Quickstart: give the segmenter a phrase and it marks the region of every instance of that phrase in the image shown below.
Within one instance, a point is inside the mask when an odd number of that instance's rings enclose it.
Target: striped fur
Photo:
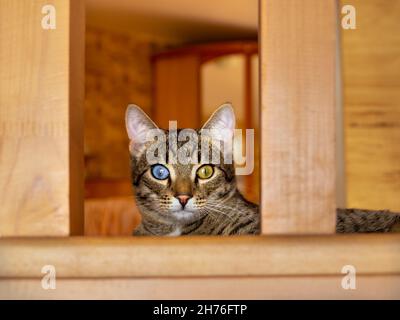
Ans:
[[[144,131],[158,128],[141,109],[135,106],[128,107],[126,120],[128,133],[131,140],[130,148],[131,156],[132,178],[137,203],[142,215],[142,222],[135,231],[133,235],[152,235],[167,236],[190,235],[227,235],[260,234],[260,215],[258,206],[246,200],[237,189],[236,180],[233,164],[222,163],[214,166],[214,174],[211,178],[204,181],[199,181],[194,173],[201,164],[200,145],[188,144],[189,156],[198,157],[199,164],[189,164],[171,163],[168,158],[169,151],[173,152],[167,143],[167,158],[164,163],[172,174],[166,181],[159,181],[151,176],[150,171],[151,167],[146,159],[145,152],[149,145],[143,141]],[[369,232],[389,232],[400,220],[400,215],[384,211],[373,211],[354,209],[337,209],[336,233]],[[224,105],[216,111],[203,128],[217,128],[223,127],[234,128],[234,115],[231,106]],[[176,199],[179,194],[190,195],[191,207],[190,212],[183,209],[176,210]],[[194,133],[201,139],[202,130],[198,130]],[[177,146],[182,146],[186,142],[179,142]],[[167,135],[168,130],[161,130]],[[224,160],[221,151],[219,156]]]
[[[346,209],[337,209],[337,214],[336,233],[355,233],[384,232],[389,232],[393,230],[400,222],[400,214],[391,212],[387,210],[380,210]]]
[[[258,206],[247,202],[239,193],[228,202],[234,206],[235,210],[227,210],[226,212],[230,216],[222,216],[218,217],[206,216],[190,224],[184,226],[180,235],[227,235],[260,234],[260,216],[258,213]],[[400,228],[400,214],[391,212],[386,210],[382,211],[354,209],[337,209],[337,216],[336,233],[369,233],[373,232],[377,233],[390,232],[396,228]],[[175,228],[173,227],[166,232],[154,233],[147,229],[142,224],[135,232],[134,235],[167,235]]]
[[[167,224],[160,224],[153,220],[151,224],[147,219],[135,230],[134,235],[178,235],[173,233],[178,227],[180,230],[180,235],[229,235],[252,234],[258,234],[260,229],[260,216],[258,212],[258,206],[249,202],[242,197],[237,190],[233,195],[218,206],[223,212],[215,214],[207,214],[200,217],[196,220],[183,225],[179,225],[175,223]]]

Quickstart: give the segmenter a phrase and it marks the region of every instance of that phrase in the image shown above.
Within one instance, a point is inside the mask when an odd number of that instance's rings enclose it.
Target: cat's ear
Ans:
[[[149,130],[154,129],[159,129],[155,124],[143,110],[139,107],[133,104],[129,104],[127,108],[125,118],[126,127],[129,138],[133,144],[145,144],[147,135]]]
[[[225,103],[218,108],[211,116],[204,125],[201,130],[206,129],[211,130],[214,139],[226,141],[231,140],[234,134],[235,124],[235,117],[232,105],[229,103]]]

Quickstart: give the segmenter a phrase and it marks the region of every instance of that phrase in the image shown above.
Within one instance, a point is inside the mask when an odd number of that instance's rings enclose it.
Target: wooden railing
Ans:
[[[48,1],[36,0],[28,6],[24,1],[5,0],[0,3],[0,32],[4,38],[0,47],[2,74],[0,82],[0,236],[6,237],[0,240],[0,297],[74,297],[186,298],[203,297],[291,297],[295,294],[306,297],[400,297],[400,237],[396,235],[362,235],[334,236],[335,218],[335,116],[336,34],[337,16],[335,0],[261,0],[260,13],[261,23],[262,173],[262,206],[263,234],[296,234],[296,236],[261,236],[232,238],[184,237],[178,239],[128,238],[113,239],[69,236],[83,233],[82,168],[82,92],[84,15],[82,1],[52,0],[57,10],[57,29],[44,31],[40,26],[41,8]],[[341,270],[344,265],[353,265],[363,281],[362,290],[349,292],[340,288]],[[41,269],[45,264],[56,267],[59,286],[55,291],[45,291],[40,287]],[[212,290],[205,290],[202,284],[206,283]],[[22,236],[35,236],[39,238],[18,238]],[[325,236],[305,236],[317,233]],[[316,284],[311,291],[306,288]]]

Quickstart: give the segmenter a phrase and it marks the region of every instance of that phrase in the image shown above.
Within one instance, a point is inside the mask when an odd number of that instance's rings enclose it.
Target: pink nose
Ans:
[[[188,201],[191,197],[187,195],[179,195],[175,197],[179,200],[179,201],[183,208],[184,206],[185,208],[185,204],[186,205]]]

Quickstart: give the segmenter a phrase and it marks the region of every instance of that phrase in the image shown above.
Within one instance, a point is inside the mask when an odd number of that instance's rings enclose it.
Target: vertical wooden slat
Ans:
[[[252,89],[252,85],[253,87],[252,79],[251,56],[251,54],[244,54],[245,60],[244,84],[245,97],[244,106],[245,111],[244,114],[244,119],[245,129],[254,129],[255,125],[253,123],[253,112]],[[245,176],[246,182],[245,184],[246,192],[245,196],[250,193],[251,193],[253,188],[254,188],[254,184],[253,179],[254,175],[250,174]],[[254,152],[255,154],[255,149]]]
[[[303,1],[291,0],[261,0],[260,12],[261,24],[261,84],[262,114],[261,118],[262,136],[262,234],[284,234],[333,233],[335,229],[335,78],[337,9],[335,0],[307,0]]]
[[[389,209],[395,211],[400,211],[400,31],[400,0],[357,0],[347,1],[341,0],[341,5],[351,4],[356,8],[356,30],[342,30],[343,83],[343,98],[345,113],[344,125],[346,134],[345,141],[348,200],[348,206],[375,209]]]
[[[83,233],[82,171],[83,53],[84,15],[84,5],[82,1],[57,0],[49,2],[44,0],[25,1],[1,0],[0,6],[0,146],[0,236],[63,236]],[[43,16],[42,7],[49,4],[54,5],[56,16],[56,29],[43,29],[41,24]]]
[[[344,116],[343,95],[342,64],[341,28],[341,24],[338,23],[336,29],[337,34],[336,57],[336,113],[335,117],[336,121],[335,126],[336,124],[336,151],[336,204],[338,208],[346,208],[347,206],[346,170],[345,153],[345,139]],[[338,1],[337,4],[338,12],[340,12],[340,4]]]

